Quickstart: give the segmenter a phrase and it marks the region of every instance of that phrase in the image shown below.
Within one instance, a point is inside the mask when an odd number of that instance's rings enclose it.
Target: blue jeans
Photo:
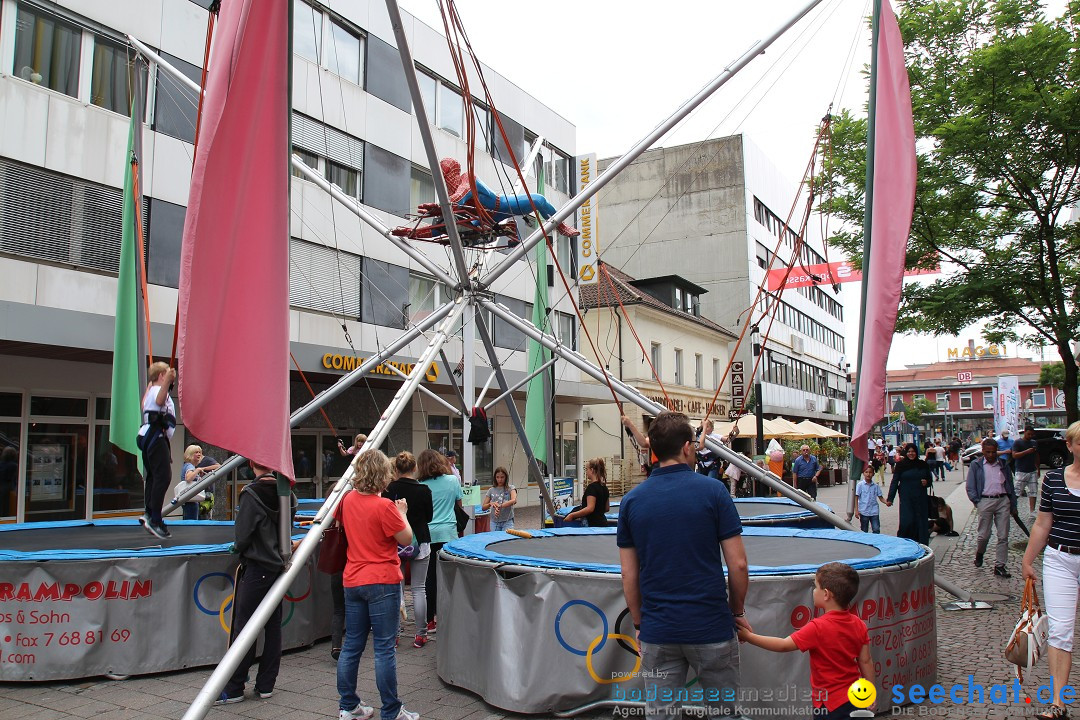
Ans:
[[[514,520],[515,519],[511,518],[505,522],[491,521],[491,531],[503,531],[514,528]]]
[[[396,583],[367,585],[344,588],[346,615],[346,633],[337,663],[337,687],[340,697],[339,709],[352,710],[362,703],[356,692],[359,661],[367,642],[369,630],[373,634],[375,679],[382,701],[381,720],[394,720],[398,715],[402,705],[397,693],[396,658],[395,643],[399,627],[400,586]]]
[[[868,531],[868,525],[871,528],[873,533],[880,534],[880,515],[870,515],[860,514],[860,521],[861,529],[864,533]]]
[[[183,520],[199,520],[199,504],[196,502],[183,503],[182,509],[183,515]]]

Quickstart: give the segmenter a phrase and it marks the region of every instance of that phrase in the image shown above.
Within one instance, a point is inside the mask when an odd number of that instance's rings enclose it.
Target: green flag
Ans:
[[[527,389],[526,418],[526,434],[536,458],[546,464],[549,456],[549,412],[548,403],[551,399],[545,391],[545,379],[549,372],[545,371],[530,380]],[[534,259],[536,271],[536,287],[531,321],[538,328],[547,334],[555,334],[549,324],[548,301],[548,252],[546,241],[536,244]],[[550,352],[537,342],[530,339],[527,344],[529,374],[533,372],[550,359]],[[542,164],[538,173],[536,193],[542,194],[544,181]],[[555,469],[549,467],[548,472],[553,473]]]
[[[137,88],[133,98],[127,151],[122,213],[122,234],[115,322],[109,440],[116,447],[137,457],[141,471],[142,467],[141,455],[136,444],[136,437],[142,422],[142,393],[146,385],[147,357],[144,324],[145,310],[140,289],[142,268],[138,260],[137,247],[138,238],[136,209],[134,164],[137,171],[141,153],[142,105]]]

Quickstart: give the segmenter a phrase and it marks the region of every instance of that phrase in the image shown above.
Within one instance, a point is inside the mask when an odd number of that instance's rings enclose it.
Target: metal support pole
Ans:
[[[516,405],[510,392],[482,313],[478,311],[475,316],[482,330],[481,336],[495,376],[503,393],[500,397],[504,397],[510,416],[523,447],[528,464],[529,473],[537,483],[541,497],[546,508],[551,517],[555,518],[555,509],[546,485],[546,479],[538,464]]]
[[[453,310],[454,304],[447,304],[440,307],[377,354],[369,358],[355,369],[340,379],[290,416],[290,427],[295,428],[321,408],[341,395],[354,384],[397,352],[406,347],[426,330],[440,321]],[[189,487],[164,508],[163,515],[167,515],[193,498],[216,480],[242,465],[247,459],[239,455],[234,455],[213,472],[204,476],[200,481]]]
[[[336,509],[354,472],[352,463],[317,514],[315,520],[298,547],[288,568],[274,583],[242,631],[236,637],[228,650],[183,716],[183,720],[202,720],[249,649],[254,644],[267,621],[321,540],[324,522]],[[459,297],[438,329],[405,382],[385,410],[370,434],[368,441],[356,456],[380,446],[411,398],[430,364],[448,338],[452,326],[468,304]]]
[[[832,525],[842,530],[859,531],[855,526],[827,510],[822,506],[811,501],[809,497],[786,484],[778,476],[759,467],[745,456],[710,438],[706,438],[706,446],[724,460],[736,466],[743,472],[760,481]],[[563,346],[554,338],[543,333],[530,323],[523,321],[493,302],[482,299],[481,305],[509,324],[546,347],[588,375],[601,382],[606,380],[602,370],[578,353]],[[648,399],[634,388],[615,378],[607,376],[607,380],[619,395],[650,413],[655,414],[666,411],[665,407]],[[936,585],[963,601],[971,601],[971,595],[947,579],[935,576]]]
[[[462,411],[428,388],[421,385],[416,389],[441,404],[453,413],[458,414]],[[399,377],[407,379],[408,374],[391,365],[386,365],[386,368]]]
[[[494,372],[489,373],[484,385],[481,390],[476,400],[476,404],[482,404],[487,392],[490,388],[492,382],[495,378]]]
[[[505,398],[507,394],[511,393],[519,389],[525,385],[536,376],[551,366],[556,362],[554,357],[543,364],[519,382],[509,388],[506,392],[501,394],[490,402],[484,406],[485,412]]]
[[[347,196],[314,171],[296,156],[292,155],[290,160],[291,166],[328,193],[408,256],[449,288],[459,288],[459,283],[446,273],[440,267],[400,238],[391,234],[389,229],[376,218],[365,210],[355,199]],[[185,75],[132,35],[127,35],[128,39],[137,50],[155,63],[177,81],[198,95],[202,94],[199,85]]]
[[[430,127],[427,123],[424,101],[416,76],[415,68],[400,12],[396,0],[385,0],[385,2],[394,34],[417,121],[417,125],[432,174],[433,184],[442,213],[454,261],[459,277],[461,287],[470,288],[469,271],[464,254],[445,180],[439,171],[440,161],[434,143]]]
[[[461,412],[466,416],[470,414],[471,409],[466,402],[460,386],[453,371],[448,371],[447,377],[461,404]],[[445,353],[445,350],[440,350],[440,357],[448,370],[450,369],[450,363]]]
[[[544,239],[546,232],[549,236],[559,224],[570,216],[601,189],[616,175],[624,169],[700,105],[758,55],[763,54],[767,48],[823,0],[812,0],[766,38],[757,42],[732,63],[718,76],[659,125],[625,154],[616,160],[533,233],[517,248],[506,256],[479,281],[482,286],[487,287]],[[387,0],[388,5],[394,0]]]

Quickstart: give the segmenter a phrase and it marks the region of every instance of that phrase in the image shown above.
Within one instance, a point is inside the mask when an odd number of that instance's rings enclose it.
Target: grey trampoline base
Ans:
[[[556,552],[563,558],[545,563],[542,550],[530,550],[530,542],[500,533],[470,536],[446,545],[437,560],[440,586],[438,674],[446,683],[473,691],[494,707],[522,713],[572,713],[594,702],[618,706],[641,699],[645,680],[638,671],[633,628],[624,599],[618,570],[607,561],[616,553],[612,531],[548,531],[593,534],[584,544],[575,539]],[[834,560],[848,560],[858,569],[861,586],[853,610],[868,623],[873,657],[878,668],[879,709],[888,713],[886,688],[894,684],[933,684],[936,677],[936,619],[933,556],[927,547],[895,538],[881,539],[882,546],[865,548],[869,535],[842,531],[745,529],[744,539],[753,569],[746,604],[747,618],[757,632],[784,638],[813,618],[811,582],[815,566]],[[805,716],[810,708],[808,659],[803,653],[772,653],[744,644],[740,647],[742,680],[736,698],[747,717]],[[569,559],[576,547],[591,554],[593,570],[551,566],[555,564],[589,566],[589,562]],[[556,547],[555,535],[531,543],[533,548]],[[688,696],[692,705],[706,696]]]

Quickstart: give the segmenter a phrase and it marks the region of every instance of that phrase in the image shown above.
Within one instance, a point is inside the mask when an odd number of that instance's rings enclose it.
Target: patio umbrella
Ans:
[[[804,420],[796,424],[797,428],[815,438],[847,438],[845,434],[814,422],[810,420]]]

